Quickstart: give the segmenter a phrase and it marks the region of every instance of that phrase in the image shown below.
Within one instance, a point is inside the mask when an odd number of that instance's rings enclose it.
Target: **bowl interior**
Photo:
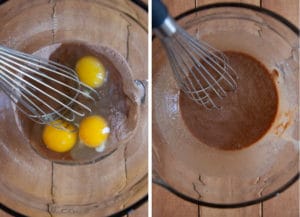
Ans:
[[[194,137],[183,120],[179,100],[180,93],[163,48],[156,38],[153,43],[153,103],[154,169],[158,177],[157,182],[193,201],[199,201],[209,205],[232,206],[258,202],[287,184],[298,172],[299,149],[298,145],[299,139],[299,102],[298,89],[299,64],[298,59],[299,46],[297,33],[290,28],[270,13],[266,13],[255,7],[241,6],[231,6],[227,5],[200,10],[187,14],[178,20],[179,24],[195,37],[208,43],[222,51],[232,51],[245,53],[257,59],[264,64],[270,74],[278,70],[278,76],[273,76],[279,97],[278,107],[275,119],[263,137],[249,147],[234,151],[218,149],[208,146]]]

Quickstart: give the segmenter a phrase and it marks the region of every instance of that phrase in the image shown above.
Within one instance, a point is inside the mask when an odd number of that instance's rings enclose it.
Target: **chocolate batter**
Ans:
[[[194,136],[201,141],[209,146],[225,150],[237,150],[252,145],[265,134],[274,120],[278,106],[278,96],[275,84],[271,75],[263,64],[251,56],[241,53],[229,51],[225,53],[229,59],[231,65],[238,74],[238,88],[233,92],[228,92],[228,96],[222,100],[214,99],[222,108],[219,110],[207,110],[203,107],[195,103],[182,93],[180,95],[180,104],[181,114],[187,127]]]

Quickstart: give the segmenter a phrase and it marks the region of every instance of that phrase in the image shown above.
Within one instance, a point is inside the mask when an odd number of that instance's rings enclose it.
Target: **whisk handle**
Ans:
[[[152,28],[157,28],[161,26],[161,25],[168,16],[168,11],[166,7],[161,1],[162,0],[153,0],[152,3]]]

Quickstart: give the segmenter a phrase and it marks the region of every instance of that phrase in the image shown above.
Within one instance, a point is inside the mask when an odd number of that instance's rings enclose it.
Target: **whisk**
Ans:
[[[0,87],[3,91],[11,100],[21,112],[34,121],[41,124],[48,124],[57,119],[62,119],[69,122],[75,121],[77,117],[82,117],[91,111],[90,105],[90,101],[95,101],[98,97],[98,93],[93,89],[79,81],[74,70],[63,65],[52,61],[40,58],[1,46],[0,47]]]
[[[228,60],[224,54],[203,41],[199,41],[190,35],[175,22],[170,16],[165,5],[159,0],[153,0],[152,9],[152,23],[155,35],[160,39],[165,48],[176,80],[181,90],[192,100],[208,109],[219,108],[221,107],[216,103],[216,97],[221,99],[226,96],[228,91],[232,91],[237,88],[236,75],[235,71],[230,66]]]

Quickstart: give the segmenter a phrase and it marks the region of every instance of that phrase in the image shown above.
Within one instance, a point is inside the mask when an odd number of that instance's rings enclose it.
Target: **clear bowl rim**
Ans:
[[[195,204],[213,208],[239,208],[256,204],[270,199],[283,192],[293,184],[300,179],[300,172],[298,171],[296,175],[291,178],[288,182],[274,191],[259,198],[237,203],[233,203],[227,204],[208,202],[196,199],[182,193],[169,185],[163,180],[160,178],[157,179],[153,178],[152,182],[168,190],[168,191],[185,200]],[[288,20],[280,15],[268,9],[253,5],[244,3],[230,2],[225,3],[217,3],[209,4],[201,6],[195,8],[184,12],[175,17],[175,20],[178,21],[188,16],[197,12],[204,11],[211,9],[222,8],[238,8],[251,10],[268,16],[273,18],[289,28],[289,29],[299,37],[300,35],[300,29],[298,28]],[[156,38],[154,37],[156,36],[152,37],[152,41]]]

